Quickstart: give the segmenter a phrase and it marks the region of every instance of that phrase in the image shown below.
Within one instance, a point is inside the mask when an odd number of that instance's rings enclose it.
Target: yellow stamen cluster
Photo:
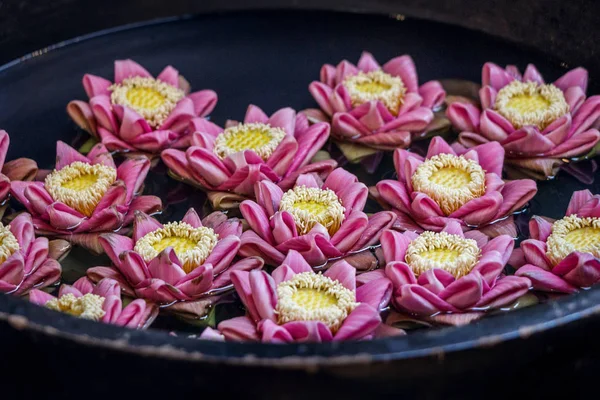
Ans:
[[[57,299],[53,299],[45,303],[46,307],[52,310],[58,311],[82,318],[98,321],[107,313],[102,308],[105,298],[94,294],[86,294],[80,297],[76,297],[72,293],[68,293]]]
[[[156,79],[148,77],[138,77],[126,78],[119,84],[115,84],[110,87],[112,103],[128,107],[134,110],[144,118],[150,126],[157,128],[162,124],[180,100],[185,97],[184,91],[171,85]]]
[[[86,216],[91,216],[97,205],[112,184],[116,181],[117,175],[116,169],[111,167],[100,164],[93,165],[76,161],[59,170],[55,170],[46,177],[45,182],[45,188],[55,201],[61,202],[78,211]]]
[[[402,103],[406,89],[402,80],[398,77],[390,75],[380,70],[368,72],[367,73],[360,71],[358,74],[349,76],[344,79],[343,84],[350,94],[351,102],[354,107],[372,101],[380,101],[392,114],[397,115],[399,107]]]
[[[279,324],[295,321],[320,321],[327,325],[333,333],[337,331],[345,319],[353,310],[357,306],[355,293],[342,285],[339,281],[335,281],[319,273],[305,272],[296,275],[291,279],[280,283],[277,287],[277,293],[278,297],[276,311]]]
[[[449,154],[439,154],[428,159],[417,168],[412,177],[413,190],[426,194],[438,204],[445,215],[449,215],[472,199],[480,197],[485,193],[485,172],[477,162],[467,159],[462,156],[456,156]]]
[[[593,254],[595,258],[600,258],[600,218],[594,217],[588,217],[582,218],[575,215],[570,215],[553,223],[551,235],[547,238],[547,258],[555,265],[559,263],[570,254],[575,251]]]
[[[495,109],[502,115],[510,121],[514,127],[518,129],[524,126],[532,125],[538,127],[541,131],[549,125],[557,119],[569,112],[569,107],[561,90],[552,84],[541,85],[535,82],[522,82],[515,80],[501,89],[496,96],[495,105]]]
[[[15,236],[13,235],[8,226],[3,226],[0,222],[0,264],[4,263],[8,258],[16,252],[20,250],[19,244]]]
[[[279,127],[272,127],[268,124],[260,123],[247,123],[234,126],[226,129],[216,137],[213,152],[221,158],[223,158],[244,150],[252,150],[265,161],[268,159],[278,146],[285,136],[285,131]]]
[[[328,189],[311,188],[303,186],[298,186],[287,191],[282,197],[280,204],[279,210],[289,212],[293,217],[299,234],[306,234],[318,223],[327,229],[330,235],[334,235],[339,229],[345,218],[345,209],[337,195],[332,190]]]
[[[185,272],[189,273],[199,266],[203,264],[214,248],[218,241],[218,236],[210,227],[201,227],[195,228],[188,224],[183,222],[174,222],[166,224],[161,228],[147,234],[138,240],[134,248],[135,251],[139,253],[146,262],[149,262],[158,256],[158,254],[168,247],[172,247],[180,261]]]
[[[438,233],[427,231],[420,235],[410,243],[407,249],[405,258],[406,262],[417,277],[428,270],[433,269],[441,269],[447,271],[457,279],[468,274],[476,264],[479,259],[481,252],[475,240],[464,238],[458,235],[450,234],[443,232]]]

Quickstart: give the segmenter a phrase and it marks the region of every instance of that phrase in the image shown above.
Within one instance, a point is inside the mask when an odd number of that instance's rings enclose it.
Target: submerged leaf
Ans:
[[[98,139],[94,137],[90,137],[78,150],[80,153],[84,154],[88,154],[92,149],[98,142]]]
[[[363,159],[369,156],[376,154],[379,150],[369,147],[354,143],[344,142],[336,142],[335,143],[343,154],[346,159],[351,163],[358,163]]]

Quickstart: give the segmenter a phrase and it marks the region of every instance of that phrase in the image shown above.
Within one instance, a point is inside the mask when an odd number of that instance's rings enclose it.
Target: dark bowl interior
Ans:
[[[196,89],[209,88],[217,92],[220,100],[210,119],[221,125],[228,118],[241,120],[248,104],[256,104],[269,113],[288,105],[298,110],[316,106],[306,87],[318,77],[320,65],[346,59],[355,62],[363,50],[371,51],[380,62],[401,54],[412,54],[421,80],[453,78],[480,82],[481,65],[490,59],[499,64],[536,65],[548,80],[555,79],[567,70],[564,63],[540,52],[459,27],[415,19],[370,15],[296,11],[217,14],[159,22],[126,29],[116,29],[71,41],[0,67],[0,126],[12,135],[8,158],[31,157],[43,168],[53,167],[57,139],[70,143],[80,140],[81,134],[65,113],[65,106],[71,99],[86,99],[80,80],[85,72],[112,78],[114,59],[132,58],[155,74],[168,64],[175,66]],[[381,390],[392,389],[394,379],[417,382],[446,370],[450,376],[501,366],[510,361],[510,351],[526,350],[540,359],[555,336],[565,335],[580,324],[596,324],[600,290],[593,290],[534,307],[487,318],[468,327],[418,331],[405,337],[367,342],[290,345],[214,343],[172,336],[163,331],[136,332],[56,314],[7,296],[0,296],[1,335],[24,347],[33,345],[42,365],[68,365],[101,352],[107,360],[118,360],[142,367],[141,354],[152,357],[145,359],[155,370],[147,375],[154,376],[164,366],[157,360],[166,358],[179,375],[177,386],[193,371],[202,371],[202,378],[196,377],[190,387],[201,387],[219,374],[248,373],[239,380],[255,389],[272,387],[275,392],[286,392],[284,384],[300,377],[319,384],[351,377],[356,379],[347,388],[376,386]],[[555,181],[539,183],[539,191],[528,212],[556,218],[563,215],[572,192],[586,188],[600,193],[600,181],[589,187],[562,173]],[[175,218],[191,205],[201,209],[205,198],[197,192],[185,202],[169,206],[164,218]],[[166,179],[158,169],[147,189],[164,198],[175,183]],[[355,166],[350,167],[366,184],[373,184],[391,169],[389,159],[371,177]],[[85,252],[76,251],[69,262],[92,266]],[[273,368],[284,377],[278,384],[263,376]],[[589,93],[598,92],[598,80],[591,79]],[[50,373],[55,382],[66,382],[58,373]],[[245,392],[240,388],[227,388],[232,392]],[[311,375],[317,369],[324,374]],[[591,70],[592,78],[600,72]]]

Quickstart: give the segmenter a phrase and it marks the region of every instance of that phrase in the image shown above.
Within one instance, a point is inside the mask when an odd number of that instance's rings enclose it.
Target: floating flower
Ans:
[[[25,158],[21,158],[5,163],[7,153],[10,142],[10,138],[6,131],[0,129],[0,214],[0,218],[4,214],[6,202],[10,191],[10,182],[13,180],[30,180],[34,178],[38,170],[36,162],[30,159]]]
[[[103,144],[97,144],[86,157],[61,141],[57,143],[57,156],[56,169],[47,175],[44,182],[34,182],[12,181],[11,192],[16,199],[23,204],[32,215],[36,233],[65,239],[97,252],[102,250],[97,240],[100,233],[114,231],[128,225],[133,219],[134,211],[155,212],[161,209],[161,200],[154,196],[137,196],[150,167],[150,162],[147,158],[131,159],[124,162],[117,168],[110,154]]]
[[[309,90],[321,108],[332,120],[332,135],[338,141],[354,143],[380,150],[391,150],[408,147],[412,136],[423,133],[434,118],[433,109],[442,105],[446,93],[438,81],[431,81],[419,86],[416,68],[411,56],[405,55],[394,58],[381,67],[370,53],[363,52],[357,66],[345,60],[339,63],[336,67],[327,63],[321,69],[320,82],[315,81],[310,84]]]
[[[510,263],[518,269],[516,275],[527,277],[532,281],[534,289],[553,292],[570,293],[576,292],[581,288],[588,288],[600,281],[600,195],[594,195],[588,190],[574,191],[564,218],[554,221],[544,217],[534,216],[529,223],[530,239],[523,241]]]
[[[375,194],[383,205],[391,208],[397,215],[396,228],[403,230],[421,231],[428,230],[439,232],[449,221],[458,221],[465,231],[476,228],[492,236],[500,232],[508,232],[517,235],[511,215],[520,209],[537,193],[536,182],[527,179],[504,182],[501,178],[504,156],[504,150],[500,144],[493,142],[477,146],[459,156],[441,137],[435,137],[431,141],[426,158],[399,148],[394,154],[394,162],[399,180],[384,180],[377,183]]]
[[[69,244],[62,240],[49,241],[44,237],[35,237],[33,223],[30,215],[26,213],[21,213],[6,226],[0,225],[0,292],[9,293],[20,295],[28,293],[33,287],[40,288],[50,286],[59,280],[61,273],[61,267],[58,260],[70,250]]]
[[[58,297],[36,289],[32,290],[30,294],[30,301],[41,306],[77,317],[136,329],[145,329],[151,324],[158,314],[158,307],[152,304],[147,304],[144,300],[138,299],[131,302],[124,307],[121,297],[121,288],[118,282],[112,279],[102,279],[96,286],[86,277],[82,277],[72,285],[62,285],[59,290]]]
[[[531,285],[530,279],[514,276],[501,277],[501,274],[513,250],[515,240],[507,235],[501,235],[482,245],[473,239],[465,237],[459,224],[451,220],[441,232],[426,231],[420,235],[410,231],[402,233],[389,230],[382,233],[381,242],[386,263],[385,274],[393,283],[392,302],[399,310],[416,314],[429,316],[438,313],[462,313],[467,311],[493,309],[510,303],[526,293]]]
[[[118,280],[125,294],[145,299],[165,306],[180,301],[189,301],[219,294],[229,290],[231,285],[230,272],[237,270],[250,270],[262,267],[262,260],[255,258],[247,258],[234,262],[240,245],[241,223],[237,218],[228,219],[222,212],[214,212],[201,221],[194,209],[190,208],[181,221],[162,224],[143,213],[138,213],[134,221],[133,238],[112,233],[102,234],[99,241],[115,267],[95,267],[88,270],[88,275],[94,282],[106,278],[112,278]]]
[[[234,203],[235,207],[243,200],[253,195],[255,182],[267,180],[277,184],[284,190],[289,189],[300,174],[314,172],[324,178],[336,165],[335,161],[329,160],[313,163],[309,162],[327,140],[329,135],[329,123],[319,123],[309,126],[307,118],[302,114],[296,115],[295,111],[289,108],[280,109],[269,118],[259,107],[249,105],[243,124],[231,123],[224,129],[204,119],[193,119],[191,146],[187,151],[172,149],[165,150],[162,154],[163,161],[178,178],[199,186],[208,191],[209,198],[216,208],[223,208],[225,203]]]
[[[313,174],[304,174],[299,176],[294,187],[285,192],[281,188],[269,181],[258,182],[255,187],[256,201],[247,200],[241,203],[240,210],[251,229],[242,234],[240,253],[245,256],[260,256],[270,265],[280,265],[290,250],[298,251],[311,266],[319,266],[331,259],[345,256],[364,249],[377,243],[382,229],[390,227],[396,218],[392,212],[381,212],[368,217],[363,211],[368,195],[368,188],[354,176],[341,168],[337,168],[327,178],[324,183]]]
[[[535,66],[530,63],[522,77],[516,66],[508,66],[505,70],[493,63],[486,63],[483,68],[482,77],[482,87],[479,93],[482,110],[469,103],[455,102],[448,107],[447,115],[456,129],[460,131],[459,141],[464,146],[471,147],[492,141],[498,141],[505,149],[507,166],[537,179],[544,179],[554,176],[561,165],[568,159],[585,155],[593,149],[600,139],[600,133],[597,129],[600,116],[600,96],[586,97],[588,74],[584,68],[576,68],[566,73],[552,84],[546,84]]]
[[[176,69],[169,65],[155,78],[140,65],[131,60],[115,60],[114,83],[101,77],[86,74],[83,79],[83,85],[90,102],[75,100],[69,103],[67,110],[72,119],[82,128],[101,140],[110,151],[139,151],[147,153],[157,153],[166,148],[188,146],[189,138],[187,129],[191,118],[207,116],[215,107],[217,100],[217,94],[211,90],[204,90],[188,94],[189,88]]]
[[[380,310],[388,304],[391,292],[391,282],[386,279],[375,280],[356,288],[355,269],[343,260],[337,262],[323,274],[313,272],[310,266],[298,252],[290,250],[282,265],[276,268],[270,277],[265,271],[235,271],[230,275],[235,288],[247,310],[247,316],[225,320],[218,325],[219,330],[226,340],[247,341],[257,341],[277,343],[304,342],[321,342],[366,339],[373,337],[376,331],[381,325]],[[210,329],[203,337],[216,339],[220,336]]]

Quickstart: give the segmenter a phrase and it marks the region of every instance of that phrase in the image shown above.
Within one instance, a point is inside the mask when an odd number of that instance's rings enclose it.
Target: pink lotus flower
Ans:
[[[482,110],[471,104],[455,102],[447,110],[447,115],[456,129],[460,131],[459,142],[468,148],[492,141],[498,142],[505,148],[508,165],[530,176],[541,179],[554,176],[565,159],[582,156],[591,151],[600,139],[600,133],[597,129],[600,121],[600,96],[586,97],[588,74],[584,68],[574,69],[566,73],[552,84],[546,84],[538,70],[530,63],[522,77],[516,66],[508,66],[505,70],[493,63],[485,63],[482,73],[482,87],[479,93]]]
[[[283,190],[287,190],[301,173],[316,173],[324,178],[337,165],[333,159],[310,164],[312,158],[328,139],[330,126],[326,123],[319,123],[309,126],[308,121],[303,114],[297,115],[292,108],[282,108],[269,117],[258,107],[249,105],[243,124],[228,123],[224,129],[204,119],[195,119],[192,123],[191,147],[184,151],[172,149],[165,150],[162,154],[163,161],[178,178],[201,187],[209,192],[209,198],[216,207],[228,202],[237,205],[248,196],[253,196],[254,183],[265,180],[278,184]]]
[[[43,237],[35,238],[33,222],[30,215],[26,213],[21,213],[6,226],[0,225],[0,292],[22,295],[28,293],[33,287],[42,288],[52,285],[59,280],[61,273],[61,266],[57,260],[64,256],[70,249],[70,245],[62,240],[49,241]]]
[[[3,215],[10,190],[10,184],[11,180],[30,180],[34,178],[38,170],[36,161],[25,158],[21,158],[5,163],[7,153],[10,142],[10,138],[7,132],[3,130],[0,130],[0,211],[0,217]]]
[[[149,153],[158,153],[167,147],[187,147],[189,139],[187,128],[190,120],[195,117],[204,117],[214,109],[217,101],[217,94],[212,89],[189,93],[189,86],[173,66],[168,66],[155,78],[143,67],[131,60],[116,60],[115,64],[114,83],[101,77],[86,74],[83,79],[83,85],[90,102],[75,100],[70,102],[67,108],[68,114],[80,127],[101,140],[110,151],[139,151]]]
[[[234,271],[231,277],[235,288],[247,310],[247,316],[234,318],[220,323],[217,327],[226,340],[257,341],[279,343],[302,342],[319,342],[370,339],[381,325],[380,310],[389,303],[391,291],[391,282],[386,279],[379,279],[356,288],[355,269],[343,260],[336,263],[323,274],[313,272],[310,266],[298,252],[290,250],[282,265],[273,271],[272,276],[263,271]],[[211,329],[209,338],[219,339]]]
[[[555,221],[544,217],[534,216],[529,222],[530,239],[523,241],[511,260],[511,264],[518,269],[516,275],[529,278],[533,284],[534,289],[543,291],[567,293],[577,292],[581,288],[587,288],[597,284],[600,278],[600,195],[593,195],[588,189],[574,192],[566,212],[565,218]]]
[[[62,285],[59,290],[58,297],[36,289],[32,290],[30,294],[30,301],[41,306],[82,318],[137,329],[145,329],[153,322],[158,313],[159,308],[140,299],[134,300],[124,307],[121,297],[121,289],[117,281],[110,279],[103,279],[95,286],[87,277],[82,277],[72,285]]]
[[[435,137],[431,142],[425,158],[401,149],[396,150],[394,154],[394,163],[399,180],[384,180],[377,183],[375,195],[383,205],[391,208],[398,217],[394,228],[420,232],[424,230],[439,231],[452,220],[458,222],[465,231],[476,228],[491,236],[501,233],[509,233],[516,236],[512,214],[523,207],[537,192],[535,181],[526,179],[505,182],[501,178],[504,155],[504,150],[496,141],[478,146],[459,156],[441,137]]]
[[[151,164],[147,158],[130,159],[124,162],[117,168],[110,154],[103,144],[97,144],[86,157],[59,140],[57,144],[57,156],[56,169],[47,175],[44,182],[34,182],[12,181],[11,186],[11,194],[26,207],[32,215],[36,233],[65,239],[99,253],[102,249],[97,241],[100,233],[114,231],[128,225],[133,219],[134,211],[156,212],[161,209],[161,200],[154,196],[137,196]]]
[[[255,187],[256,201],[247,200],[241,203],[240,211],[251,228],[242,234],[240,253],[245,256],[260,256],[270,265],[278,265],[282,263],[287,253],[292,250],[299,252],[311,266],[322,265],[330,259],[342,257],[364,249],[377,243],[382,230],[391,226],[396,218],[392,212],[381,212],[368,217],[363,211],[368,195],[368,188],[354,176],[341,168],[337,168],[327,178],[324,183],[313,174],[304,174],[299,176],[293,188],[284,193],[281,188],[269,181],[258,182]]]
[[[248,270],[261,268],[263,264],[262,260],[255,258],[246,258],[234,263],[240,244],[241,222],[236,218],[229,219],[221,212],[214,212],[201,221],[194,209],[190,209],[181,222],[173,222],[163,225],[156,220],[142,213],[137,214],[134,223],[132,238],[112,233],[103,234],[99,241],[115,267],[95,267],[88,270],[88,275],[94,282],[106,278],[118,280],[126,295],[142,298],[161,304],[170,304],[181,301],[187,302],[223,293],[231,289],[231,272],[237,270]]]
[[[381,67],[369,52],[363,52],[357,66],[345,60],[341,62],[335,67],[329,64],[323,66],[320,73],[320,82],[314,81],[309,86],[309,91],[325,113],[332,118],[332,134],[338,141],[351,142],[381,150],[391,150],[408,147],[411,141],[411,135],[421,134],[433,120],[434,116],[432,109],[439,107],[444,101],[446,93],[438,81],[431,81],[419,86],[416,68],[411,56],[405,55],[394,58]]]
[[[450,221],[440,233],[428,231],[420,235],[409,231],[402,233],[389,230],[384,232],[381,238],[381,242],[386,262],[385,274],[393,283],[392,303],[400,310],[422,315],[432,315],[438,313],[461,313],[476,309],[493,309],[511,303],[529,290],[531,283],[527,278],[514,276],[500,277],[513,249],[514,241],[509,235],[501,235],[487,242],[465,238],[460,225],[454,221]]]

